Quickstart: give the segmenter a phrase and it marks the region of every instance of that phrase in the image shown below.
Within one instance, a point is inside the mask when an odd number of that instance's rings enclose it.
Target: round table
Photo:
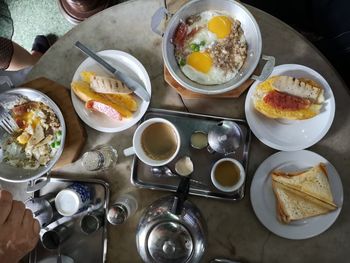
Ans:
[[[348,254],[350,223],[349,199],[350,177],[347,173],[350,169],[350,116],[349,112],[350,98],[345,85],[335,70],[317,49],[292,28],[268,14],[255,8],[248,6],[260,26],[263,40],[263,54],[275,56],[277,64],[294,63],[309,66],[322,74],[332,87],[337,105],[335,119],[329,132],[322,140],[310,149],[322,155],[332,163],[340,173],[345,192],[344,203],[341,214],[334,224],[324,233],[311,239],[296,241],[280,238],[269,231],[259,222],[252,209],[249,196],[250,184],[254,173],[260,163],[276,151],[260,143],[253,135],[250,153],[246,197],[241,201],[233,203],[192,196],[189,198],[201,209],[208,226],[208,243],[203,262],[207,262],[214,257],[224,257],[248,262],[343,262]],[[183,99],[171,88],[163,80],[163,64],[161,52],[161,38],[150,30],[151,15],[164,4],[164,0],[138,0],[124,3],[110,8],[92,17],[74,28],[59,40],[41,59],[28,76],[28,80],[43,76],[60,83],[68,88],[77,67],[86,57],[72,45],[78,40],[96,50],[116,49],[126,51],[140,60],[148,72],[152,82],[152,96],[151,107],[171,109],[236,118],[245,118],[244,109],[245,93],[239,99]],[[137,213],[124,224],[119,226],[108,226],[108,262],[141,262],[136,249],[135,235],[137,223],[145,207],[155,200],[170,193],[149,190],[135,189],[130,183],[130,169],[132,158],[122,156],[121,150],[131,145],[134,127],[118,134],[104,134],[87,127],[88,139],[85,150],[98,144],[107,143],[117,148],[120,154],[118,163],[114,172],[94,174],[90,173],[83,174],[78,163],[66,166],[58,172],[69,178],[84,177],[95,177],[105,179],[110,185],[112,202],[119,194],[132,190],[138,193],[140,207]]]

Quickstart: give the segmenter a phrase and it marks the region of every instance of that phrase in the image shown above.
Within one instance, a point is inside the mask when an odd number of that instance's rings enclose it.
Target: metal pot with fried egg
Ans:
[[[222,12],[212,11],[205,11],[199,14],[191,16],[179,25],[175,33],[173,40],[175,47],[175,55],[182,71],[187,77],[194,81],[204,85],[213,85],[225,83],[235,77],[245,60],[247,55],[247,46],[243,31],[238,20],[236,20],[228,14]]]
[[[251,13],[240,3],[230,0],[193,0],[182,6],[169,20],[163,36],[162,51],[165,65],[171,75],[178,84],[193,92],[210,95],[225,93],[239,87],[249,78],[254,79],[264,80],[271,74],[275,61],[273,57],[261,55],[262,43],[260,29]],[[152,19],[152,30],[159,33],[157,27],[160,23],[162,15],[169,14],[163,7],[157,11]],[[267,61],[260,76],[252,75],[261,59]]]

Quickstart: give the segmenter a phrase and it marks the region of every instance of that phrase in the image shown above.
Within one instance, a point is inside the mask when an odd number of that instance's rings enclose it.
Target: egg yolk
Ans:
[[[209,54],[210,53],[204,52],[192,52],[187,58],[187,63],[198,71],[202,72],[203,73],[208,73],[212,66],[212,59]]]
[[[228,17],[224,16],[216,16],[209,20],[208,25],[208,29],[213,33],[219,38],[224,38],[228,36],[231,30],[232,22]]]

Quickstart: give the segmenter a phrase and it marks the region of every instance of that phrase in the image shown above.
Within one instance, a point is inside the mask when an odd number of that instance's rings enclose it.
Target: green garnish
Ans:
[[[59,141],[55,141],[53,142],[49,145],[53,148],[58,148],[61,144],[61,142]]]
[[[182,66],[186,65],[186,60],[183,58],[182,57],[179,61],[179,65]]]
[[[198,44],[192,43],[190,46],[191,50],[197,52],[200,50],[200,46]]]
[[[62,135],[62,131],[60,129],[58,132],[57,130],[57,135],[60,136]]]
[[[206,42],[203,40],[202,40],[199,45],[202,46],[204,46]]]

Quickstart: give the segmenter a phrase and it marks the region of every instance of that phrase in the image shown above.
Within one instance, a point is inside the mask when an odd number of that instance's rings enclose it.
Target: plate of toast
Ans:
[[[305,239],[313,237],[320,234],[328,229],[336,220],[341,210],[343,203],[343,189],[340,177],[333,165],[328,162],[325,158],[313,152],[305,150],[290,152],[279,152],[266,159],[258,168],[255,173],[251,186],[250,193],[253,210],[258,218],[265,227],[275,234],[282,237],[290,239]]]
[[[111,74],[103,69],[100,65],[91,58],[86,58],[77,69],[73,77],[71,85],[71,93],[73,105],[80,118],[90,127],[102,132],[120,132],[136,124],[142,117],[146,111],[150,102],[143,101],[138,97],[123,83],[117,79]],[[148,93],[151,94],[151,84],[149,76],[142,64],[134,57],[126,52],[115,50],[105,50],[97,53],[99,55],[110,64],[115,67],[120,71],[137,81],[144,86]]]
[[[328,83],[319,73],[312,69],[302,65],[292,64],[283,64],[275,67],[270,77],[263,82],[259,81],[254,82],[247,94],[245,104],[246,119],[252,131],[259,140],[268,146],[275,149],[285,151],[295,151],[304,149],[313,145],[319,141],[325,136],[332,124],[335,113],[335,101],[332,90]]]

